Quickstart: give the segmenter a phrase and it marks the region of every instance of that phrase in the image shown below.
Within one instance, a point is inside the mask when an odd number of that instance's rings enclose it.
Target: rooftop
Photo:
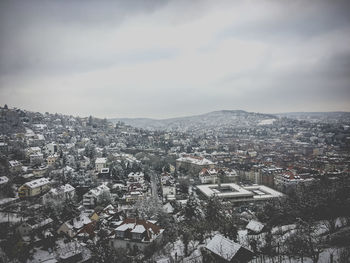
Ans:
[[[196,156],[185,155],[175,160],[177,161],[190,163],[198,165],[209,165],[214,164],[213,162],[205,158]]]
[[[47,184],[51,182],[46,178],[41,178],[39,179],[38,179],[25,183],[25,185],[31,188],[36,188]]]
[[[220,185],[220,188],[218,184],[198,185],[197,187],[199,191],[207,197],[216,196],[223,199],[232,199],[238,201],[244,200],[248,199],[253,201],[256,200],[261,200],[273,198],[283,196],[283,194],[266,186],[262,185],[244,186],[245,187],[232,183],[226,183]]]
[[[241,245],[230,240],[226,238],[219,234],[216,234],[212,239],[207,245],[206,248],[215,254],[227,260],[227,261],[231,261],[233,257],[234,257],[241,247]]]
[[[95,162],[97,165],[97,163],[100,164],[104,164],[108,161],[107,160],[106,158],[97,158]]]
[[[6,176],[2,176],[1,178],[0,176],[0,185],[3,184],[7,183],[9,180]]]

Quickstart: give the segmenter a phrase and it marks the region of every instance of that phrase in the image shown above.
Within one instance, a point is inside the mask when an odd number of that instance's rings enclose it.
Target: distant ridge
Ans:
[[[273,115],[280,117],[284,117],[296,119],[314,119],[325,120],[333,118],[338,119],[350,119],[350,112],[342,111],[335,111],[331,112],[296,112],[278,113]]]
[[[181,131],[196,130],[210,130],[223,128],[244,127],[248,127],[258,125],[261,121],[269,119],[276,119],[276,115],[248,112],[241,110],[220,110],[198,115],[179,117],[164,119],[140,118],[117,118],[109,119],[109,121],[116,123],[119,121],[134,127],[155,130],[177,130]]]

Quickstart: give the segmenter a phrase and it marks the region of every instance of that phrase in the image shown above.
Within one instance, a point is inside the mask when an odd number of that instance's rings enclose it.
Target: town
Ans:
[[[4,105],[0,109],[0,262],[155,262],[159,263],[182,262],[304,262],[349,262],[350,251],[350,114],[343,112],[336,113],[271,115],[241,111],[219,111],[196,116],[164,121],[148,121],[105,119],[33,112]]]

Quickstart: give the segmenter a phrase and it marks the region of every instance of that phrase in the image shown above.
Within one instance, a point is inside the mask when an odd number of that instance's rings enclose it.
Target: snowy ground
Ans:
[[[206,239],[203,245],[196,242],[190,242],[188,250],[189,250],[189,256],[184,258],[184,246],[181,240],[177,240],[175,243],[166,245],[162,252],[160,252],[155,258],[156,263],[164,263],[173,262],[170,260],[174,260],[176,254],[178,260],[183,260],[180,262],[185,262],[198,263],[202,262],[201,252],[201,248],[206,246],[210,239]],[[245,247],[250,248],[250,240],[254,239],[258,241],[259,246],[264,246],[266,233],[264,233],[257,235],[248,235],[248,230],[238,230],[238,243]],[[295,231],[296,225],[292,224],[273,228],[271,232],[272,232],[274,239],[282,244],[285,239]],[[333,258],[333,262],[338,262],[342,248],[326,248],[320,255],[318,263],[329,263]],[[270,258],[255,258],[249,262],[251,263],[258,262],[265,262],[269,263],[278,262],[288,263],[301,262],[301,260],[297,258],[280,257]],[[318,222],[318,229],[317,233],[320,235],[326,233],[327,229],[323,222]],[[311,258],[304,258],[304,263],[312,263]],[[337,227],[343,226],[343,222],[339,219],[337,222]]]
[[[27,263],[41,263],[43,262],[48,263],[52,263],[57,262],[56,257],[56,253],[49,253],[48,251],[39,249],[36,249],[35,253],[33,254],[33,258],[27,260]]]

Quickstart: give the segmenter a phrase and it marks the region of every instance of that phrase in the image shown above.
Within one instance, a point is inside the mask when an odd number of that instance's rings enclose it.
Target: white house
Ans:
[[[213,184],[217,183],[218,179],[218,170],[214,168],[203,168],[199,174],[199,178],[202,184],[212,183]]]
[[[69,184],[66,184],[50,190],[50,191],[43,195],[42,200],[44,204],[52,200],[53,201],[57,200],[64,201],[62,200],[72,199],[75,195],[75,188]]]
[[[137,182],[141,184],[145,183],[144,182],[144,174],[143,172],[139,172],[133,173],[133,172],[128,175],[128,182]]]
[[[91,190],[90,190],[86,193],[83,196],[83,205],[86,207],[93,208],[101,201],[104,196],[109,196],[110,198],[110,189],[104,184],[101,185]]]
[[[95,162],[95,171],[99,173],[100,173],[103,168],[106,168],[107,160],[106,158],[97,158]]]
[[[50,143],[44,146],[44,152],[48,155],[52,155],[58,152],[58,145],[55,143]]]
[[[162,185],[162,191],[163,199],[170,200],[175,200],[176,198],[176,189],[175,185]]]
[[[22,170],[22,165],[19,161],[15,160],[10,160],[9,163],[9,168],[10,172],[16,173],[17,172],[21,172]]]

